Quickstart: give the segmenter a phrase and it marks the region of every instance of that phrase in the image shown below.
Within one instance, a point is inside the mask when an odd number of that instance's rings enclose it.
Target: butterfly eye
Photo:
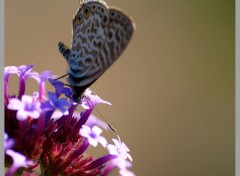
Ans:
[[[90,7],[88,6],[86,6],[84,10],[84,17],[87,18],[90,16]]]
[[[76,20],[77,24],[81,24],[83,20],[82,14],[79,14],[76,18]]]

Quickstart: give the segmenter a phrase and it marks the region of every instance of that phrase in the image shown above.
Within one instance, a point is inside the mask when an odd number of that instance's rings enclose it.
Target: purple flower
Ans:
[[[40,76],[35,78],[38,82],[39,84],[39,95],[40,93],[39,97],[41,102],[45,99],[45,83],[48,79],[52,78],[56,78],[56,76],[52,76],[51,73],[51,71],[43,71]]]
[[[34,78],[38,76],[38,73],[36,72],[32,72],[32,67],[34,66],[32,63],[31,65],[27,66],[29,65],[22,65],[18,67],[14,66],[9,66],[4,68],[4,75],[5,77],[9,77],[10,74],[17,74],[19,78],[22,78],[26,80],[26,79],[30,77]]]
[[[119,172],[121,176],[135,176],[135,174],[131,171],[125,168],[123,170],[122,168]]]
[[[37,118],[40,116],[40,103],[38,102],[33,102],[33,98],[32,97],[27,95],[23,95],[21,101],[19,99],[15,98],[13,98],[9,100],[8,109],[15,110],[17,110],[17,119],[22,121],[27,119],[29,117],[36,119]]]
[[[47,80],[54,86],[56,95],[58,97],[62,94],[63,94],[67,97],[70,97],[71,96],[71,92],[72,92],[70,88],[64,87],[64,83],[61,82],[61,81],[50,79]]]
[[[122,176],[135,176],[135,175],[132,171],[131,172],[128,168],[132,166],[132,163],[128,161],[125,162],[125,165],[123,165],[119,164],[120,160],[119,162],[119,158],[115,158],[117,159],[114,159],[111,161],[110,162],[106,168],[103,174],[104,176],[109,174],[111,171],[117,167],[119,168],[119,174]]]
[[[15,66],[7,66],[9,67],[5,67],[4,70],[4,99],[7,104],[8,100],[8,86],[9,76],[12,74],[17,74],[18,72],[18,68]]]
[[[4,134],[4,149],[6,150],[12,148],[14,144],[14,140],[13,139],[9,139],[8,135],[5,133]]]
[[[130,154],[128,152],[130,151],[126,145],[124,144],[126,143],[121,142],[120,138],[121,137],[117,136],[118,137],[118,141],[117,139],[112,139],[115,145],[111,144],[108,144],[107,147],[108,150],[111,155],[117,155],[119,160],[119,166],[120,168],[125,167],[126,163],[126,159],[129,159],[132,163],[132,158]]]
[[[111,105],[111,103],[106,101],[102,99],[96,94],[91,90],[89,89],[90,88],[86,89],[84,93],[84,97],[81,102],[81,106],[86,109],[88,109],[92,107],[95,107],[96,105],[101,103]]]
[[[107,142],[105,138],[99,135],[103,132],[102,131],[99,127],[95,126],[92,128],[89,127],[85,125],[84,124],[80,130],[80,134],[88,139],[89,144],[90,144],[95,147],[96,147],[99,142],[104,148],[105,148],[107,144]]]
[[[9,76],[12,74],[17,74],[19,79],[19,83],[18,98],[21,98],[22,96],[25,92],[25,85],[27,78],[32,77],[32,78],[36,78],[38,77],[38,73],[34,72],[31,71],[33,66],[33,64],[29,65],[22,65],[18,67],[13,66],[5,67],[4,72],[4,100],[7,104],[8,100],[8,96],[9,98],[8,91],[8,86]]]
[[[66,100],[68,99],[64,98],[58,99],[55,93],[51,92],[48,92],[49,101],[46,102],[42,104],[42,108],[45,109],[59,109],[61,113],[66,114],[68,113],[68,111],[66,107],[69,107],[70,105],[70,103]]]
[[[32,65],[27,66],[29,65],[22,65],[18,67],[18,71],[17,73],[20,79],[22,76],[22,78],[26,80],[26,79],[30,77],[34,78],[34,79],[38,77],[40,75],[36,72],[32,72],[32,67],[33,69],[34,64],[30,64]]]
[[[116,156],[116,158],[110,161],[110,162],[104,171],[103,176],[108,175],[114,168],[118,167],[119,169],[119,174],[122,176],[135,176],[135,174],[131,171],[127,169],[132,166],[132,163],[125,159],[130,159],[128,160],[132,161],[132,157],[126,152],[129,152],[129,150],[127,146],[122,142],[121,141],[119,136],[117,136],[118,138],[118,140],[114,139],[112,139],[115,144],[116,145],[108,144],[107,147],[109,151],[110,155],[115,156]]]
[[[27,158],[23,155],[10,149],[9,148],[6,152],[7,155],[11,156],[12,160],[13,158],[13,163],[6,174],[6,176],[10,176],[14,175],[14,174],[19,168],[24,167],[29,167],[29,166],[34,164],[35,163],[29,160],[27,160]]]

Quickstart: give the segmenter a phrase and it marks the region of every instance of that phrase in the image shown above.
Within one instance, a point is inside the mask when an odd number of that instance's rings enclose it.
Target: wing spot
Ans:
[[[94,35],[89,35],[88,37],[89,41],[92,41],[94,39]]]
[[[104,25],[106,23],[108,18],[106,17],[108,16],[104,15],[103,20]]]
[[[111,12],[111,16],[114,17],[115,15],[115,13],[113,12]]]
[[[85,63],[90,64],[92,63],[92,59],[90,58],[86,58],[84,61]]]
[[[79,55],[80,58],[83,58],[83,51],[81,51]]]
[[[94,30],[94,23],[92,23],[91,28],[91,32],[95,31]]]
[[[112,31],[110,31],[109,34],[109,39],[112,39],[113,35]]]
[[[100,40],[97,44],[97,47],[101,48],[103,44]]]
[[[77,43],[76,49],[78,50],[76,51],[80,51],[81,48],[80,43]]]
[[[120,40],[119,31],[117,28],[116,33],[117,34],[115,34],[117,42],[121,41]]]

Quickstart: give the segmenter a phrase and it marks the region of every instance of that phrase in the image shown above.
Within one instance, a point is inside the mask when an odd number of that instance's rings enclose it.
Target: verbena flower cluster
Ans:
[[[134,176],[135,174],[128,169],[131,165],[132,158],[129,154],[129,149],[120,139],[118,135],[116,139],[112,139],[113,144],[109,144],[105,138],[101,135],[102,131],[101,127],[107,130],[109,129],[108,125],[96,118],[91,114],[96,105],[100,103],[111,104],[103,100],[89,89],[85,90],[84,97],[79,105],[71,100],[71,89],[67,87],[61,82],[53,79],[57,77],[52,76],[50,71],[45,71],[40,74],[32,71],[33,65],[23,65],[18,67],[14,66],[5,67],[4,72],[4,94],[5,116],[5,130],[4,141],[6,176],[18,175],[33,176],[41,175],[50,176],[64,175],[67,176],[94,176],[99,175],[106,176],[115,168],[119,168],[119,174],[123,176]],[[13,74],[17,74],[19,80],[18,95],[9,95],[8,87],[9,85],[9,77]],[[97,146],[106,148],[107,154],[97,159],[92,156],[89,156],[86,152],[89,146],[97,147]],[[28,77],[37,81],[39,89],[30,96],[25,94],[26,84]],[[55,92],[46,92],[45,85],[48,80],[55,89]],[[85,109],[81,112],[77,114],[77,107],[81,105]]]

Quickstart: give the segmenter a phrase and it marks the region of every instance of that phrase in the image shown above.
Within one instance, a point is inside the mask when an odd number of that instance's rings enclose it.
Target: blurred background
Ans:
[[[133,165],[132,170],[139,176],[194,176],[233,176],[235,172],[235,159],[234,155],[235,145],[235,30],[235,0],[154,0],[150,1],[128,0],[109,0],[107,5],[118,7],[129,13],[134,19],[137,29],[129,45],[118,61],[97,81],[91,87],[99,96],[111,102],[113,106],[100,105],[98,109],[116,129],[122,140],[130,148],[133,159]],[[5,5],[5,66],[14,65],[35,64],[34,70],[40,73],[45,70],[51,70],[53,74],[61,76],[67,71],[67,64],[58,51],[57,44],[62,40],[71,47],[71,21],[79,6],[79,0],[44,0],[40,1],[24,0],[6,0]],[[35,81],[29,80],[28,85],[28,94],[32,94],[37,89]],[[116,136],[111,132],[107,132],[109,139]],[[12,86],[11,91],[16,92],[16,87]],[[119,175],[115,171],[112,175]]]

